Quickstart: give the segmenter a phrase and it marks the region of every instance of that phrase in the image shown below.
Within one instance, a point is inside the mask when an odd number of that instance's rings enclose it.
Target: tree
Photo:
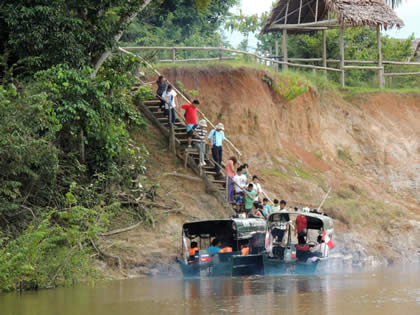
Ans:
[[[0,55],[4,56],[3,67],[10,72],[27,73],[48,68],[53,65],[60,64],[67,64],[72,67],[80,68],[84,65],[94,65],[101,55],[115,44],[121,33],[131,21],[133,15],[150,3],[150,0],[51,0],[47,1],[43,0],[4,0],[0,6],[0,37],[2,41],[0,48]]]
[[[156,0],[145,11],[128,29],[125,33],[122,39],[126,44],[143,46],[162,45],[189,45],[194,46],[207,45],[216,46],[220,45],[222,38],[219,32],[220,27],[227,18],[229,9],[238,3],[238,0],[213,1],[205,0],[198,1],[188,0]]]

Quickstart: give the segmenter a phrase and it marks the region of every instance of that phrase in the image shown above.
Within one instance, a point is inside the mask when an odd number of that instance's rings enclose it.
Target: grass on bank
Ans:
[[[335,92],[347,100],[361,95],[381,93],[392,93],[420,95],[420,88],[409,87],[407,88],[387,88],[381,89],[377,87],[375,82],[360,82],[360,87],[347,86],[341,89],[339,82],[332,80],[325,76],[322,71],[302,70],[290,69],[285,72],[277,72],[273,67],[258,63],[241,59],[234,59],[236,60],[222,61],[196,62],[168,63],[159,63],[154,66],[159,69],[178,68],[190,68],[204,70],[208,70],[212,68],[223,68],[232,69],[245,68],[265,71],[272,79],[278,79],[293,83],[300,82],[317,92],[321,95],[325,92]]]

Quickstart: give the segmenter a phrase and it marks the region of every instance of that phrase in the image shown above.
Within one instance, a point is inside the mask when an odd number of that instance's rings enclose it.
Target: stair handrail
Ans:
[[[147,66],[151,69],[152,69],[154,73],[160,76],[161,76],[161,73],[157,70],[146,60],[140,56],[133,53],[121,47],[117,48],[122,52],[128,54],[138,57]],[[238,161],[240,160],[239,159],[242,154],[233,144],[230,140],[226,138],[225,140],[235,151],[238,155]],[[172,84],[174,90],[189,103],[191,103],[191,101]],[[197,110],[206,121],[214,128],[215,128],[214,124],[198,109]],[[211,159],[213,163],[219,167],[222,173],[222,174],[226,176],[226,173],[224,173],[224,166],[219,164],[213,159]],[[264,190],[263,189],[263,193],[265,197],[269,200],[269,202],[273,204],[273,202],[269,196],[268,196]],[[186,122],[181,114],[176,110],[177,113],[179,117],[181,117],[182,121],[186,124]],[[227,192],[228,190],[227,184],[225,188]],[[167,82],[171,83],[169,80]]]
[[[161,76],[161,73],[153,67],[150,63],[140,56],[133,53],[121,47],[118,47],[118,50],[124,53],[132,55],[137,57],[142,60],[143,63],[147,66],[154,71],[154,73],[160,76]],[[227,137],[225,140],[233,149],[238,155],[239,158],[242,154]],[[205,115],[205,114],[198,109],[199,110],[197,110],[206,122],[213,128],[215,128],[215,126]],[[190,100],[180,91],[172,84],[174,90],[185,100],[189,103],[191,103],[191,100]],[[177,113],[184,123],[186,123],[182,115],[176,110]],[[168,83],[172,83],[169,80]]]

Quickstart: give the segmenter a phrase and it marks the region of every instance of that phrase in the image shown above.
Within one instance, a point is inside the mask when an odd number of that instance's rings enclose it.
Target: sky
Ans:
[[[416,38],[420,38],[420,0],[403,0],[403,3],[396,10],[397,15],[404,21],[405,25],[401,30],[395,30],[387,31],[386,34],[398,38],[406,38],[414,33]],[[256,14],[256,13],[260,14],[271,9],[273,0],[241,0],[241,4],[239,8],[244,14],[249,15]],[[242,39],[241,33],[234,33],[229,37],[233,45],[237,46]],[[250,46],[256,45],[256,41],[254,38],[250,38]]]

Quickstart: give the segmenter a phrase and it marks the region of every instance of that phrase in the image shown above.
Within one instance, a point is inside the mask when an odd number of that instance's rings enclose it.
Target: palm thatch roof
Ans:
[[[262,34],[276,30],[271,27],[275,25],[287,24],[289,25],[307,23],[312,23],[316,21],[322,21],[327,19],[329,13],[337,18],[338,24],[342,26],[379,26],[385,29],[391,28],[395,26],[401,28],[404,24],[403,22],[387,4],[383,0],[279,0],[266,21],[261,32]],[[318,11],[316,11],[316,4],[318,2]],[[302,1],[302,9],[299,8]],[[301,13],[299,20],[299,12]]]

